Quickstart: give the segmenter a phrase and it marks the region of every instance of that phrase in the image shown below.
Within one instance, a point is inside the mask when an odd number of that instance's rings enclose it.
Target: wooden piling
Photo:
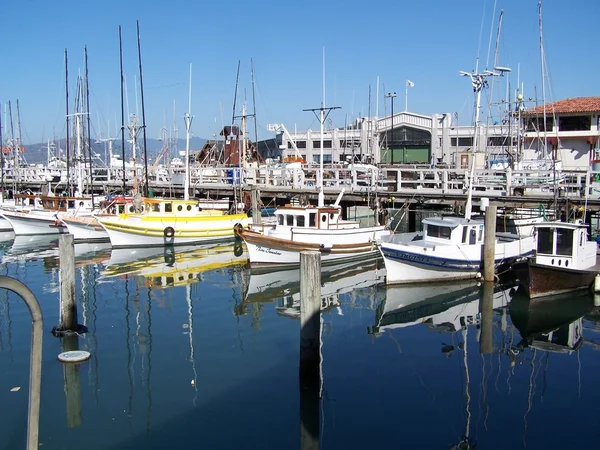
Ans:
[[[300,253],[300,320],[301,324],[300,337],[300,378],[313,380],[314,372],[319,373],[320,357],[320,315],[321,293],[321,256],[320,252],[310,251]]]
[[[300,436],[302,450],[319,450],[319,403],[321,386],[320,373],[321,358],[320,349],[321,330],[320,321],[321,297],[321,252],[309,251],[300,253],[300,319],[301,323],[300,340],[300,364],[299,368],[300,384]]]
[[[260,225],[262,221],[261,213],[260,208],[260,194],[258,189],[256,186],[252,186],[251,190],[252,212],[252,219],[253,225]]]
[[[483,277],[485,282],[493,282],[495,278],[495,250],[496,228],[496,221],[497,207],[491,205],[486,208],[485,215],[484,228],[483,263]]]
[[[74,363],[65,363],[63,366],[63,374],[64,390],[66,402],[66,419],[68,428],[75,428],[80,426],[82,422],[82,406],[81,391],[80,364]],[[63,352],[74,351],[79,350],[79,338],[77,334],[74,334],[63,337],[61,347]]]
[[[62,332],[69,331],[76,331],[78,327],[77,320],[77,310],[75,286],[75,267],[74,244],[73,235],[69,234],[61,234],[59,238],[59,243],[60,273],[59,277],[60,283],[60,321],[59,328]]]
[[[481,319],[480,326],[480,339],[479,341],[481,354],[492,354],[493,350],[493,305],[494,283],[486,281],[483,284],[483,292],[481,298],[480,297],[479,310]]]

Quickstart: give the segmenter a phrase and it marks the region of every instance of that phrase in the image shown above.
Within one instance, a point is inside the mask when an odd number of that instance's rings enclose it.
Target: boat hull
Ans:
[[[85,217],[60,215],[59,218],[61,222],[65,225],[69,233],[73,235],[74,239],[74,242],[109,242],[109,237],[106,231],[95,217],[89,216]]]
[[[482,245],[476,245],[458,246],[454,245],[422,246],[406,244],[382,243],[380,249],[383,256],[386,268],[386,284],[403,284],[459,280],[477,278],[481,276],[482,258]],[[517,264],[533,254],[534,242],[533,236],[522,239],[496,243],[495,252],[495,267],[497,271]]]
[[[108,234],[112,247],[160,246],[169,245],[185,245],[197,243],[207,243],[231,240],[235,239],[234,227],[238,225],[243,226],[248,225],[250,219],[244,213],[234,215],[212,216],[193,218],[179,219],[175,218],[149,219],[142,217],[134,217],[107,219],[99,218],[99,221]]]
[[[570,269],[562,267],[551,266],[530,262],[523,268],[519,269],[515,269],[516,276],[530,298],[537,298],[557,295],[578,290],[590,289],[598,272],[594,270],[582,270]]]
[[[321,253],[321,260],[322,264],[344,261],[360,260],[377,254],[378,250],[375,241],[365,241],[346,244],[337,244],[323,245],[318,243],[319,239],[315,237],[314,242],[308,242],[279,238],[265,235],[251,230],[243,229],[236,232],[245,241],[251,266],[282,265],[300,265],[300,252],[311,251],[317,251]]]
[[[45,212],[36,212],[34,211],[26,212],[2,210],[2,214],[10,223],[16,236],[23,235],[61,234],[66,232],[66,228],[59,223],[58,225],[55,213]]]

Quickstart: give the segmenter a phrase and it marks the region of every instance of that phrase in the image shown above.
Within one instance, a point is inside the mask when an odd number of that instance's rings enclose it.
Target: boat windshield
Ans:
[[[445,227],[436,225],[428,224],[427,227],[427,236],[436,238],[447,239],[449,240],[451,236],[451,227]]]

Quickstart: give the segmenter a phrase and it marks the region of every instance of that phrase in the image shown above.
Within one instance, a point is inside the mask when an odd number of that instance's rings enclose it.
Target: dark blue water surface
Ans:
[[[325,269],[322,276],[322,391],[300,389],[298,377],[299,341],[299,279],[297,270],[261,273],[249,269],[233,244],[167,249],[111,251],[109,245],[76,246],[78,317],[88,332],[72,339],[55,338],[50,331],[59,321],[59,268],[57,239],[14,239],[8,234],[0,244],[2,257],[1,273],[22,280],[38,298],[44,314],[44,327],[40,443],[42,449],[160,449],[183,448],[228,449],[313,449],[415,448],[544,449],[595,448],[600,434],[600,335],[599,312],[590,296],[574,295],[531,303],[512,285],[500,285],[489,295],[477,284],[386,288],[377,260]],[[0,448],[24,449],[26,437],[31,320],[26,306],[14,293],[0,290]],[[61,350],[77,347],[91,352],[91,359],[79,365],[64,365],[56,359]]]

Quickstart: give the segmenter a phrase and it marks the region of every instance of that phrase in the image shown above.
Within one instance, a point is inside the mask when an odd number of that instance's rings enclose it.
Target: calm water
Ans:
[[[76,248],[79,321],[90,330],[73,342],[62,342],[49,332],[58,322],[58,246],[56,239],[14,240],[9,234],[1,241],[1,273],[21,279],[37,296],[44,314],[44,345],[40,437],[44,449],[169,449],[173,448],[256,449],[322,448],[327,449],[402,448],[558,449],[596,447],[600,432],[600,324],[590,296],[576,296],[531,304],[512,286],[500,286],[488,297],[474,284],[386,289],[376,262],[335,267],[323,274],[323,398],[314,404],[314,393],[298,389],[299,311],[298,271],[251,273],[234,245],[130,252],[92,246]],[[31,318],[22,300],[3,290],[0,300],[0,448],[19,449],[25,446]],[[78,366],[65,367],[55,359],[62,349],[75,345],[92,353],[92,359]],[[493,304],[493,314],[484,313],[480,306]],[[301,433],[301,421],[316,437]]]

